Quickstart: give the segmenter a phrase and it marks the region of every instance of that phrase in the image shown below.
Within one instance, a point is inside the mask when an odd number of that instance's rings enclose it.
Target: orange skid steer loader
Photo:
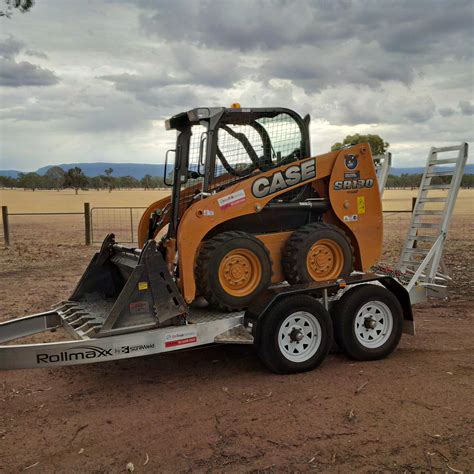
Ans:
[[[236,108],[200,108],[176,115],[166,122],[167,129],[177,131],[176,148],[166,153],[165,183],[173,188],[171,195],[150,205],[140,221],[138,233],[140,248],[149,240],[161,236],[158,247],[185,303],[189,304],[203,296],[212,307],[227,311],[244,309],[263,289],[279,282],[287,281],[291,284],[334,279],[347,276],[354,270],[365,271],[377,262],[381,252],[383,229],[381,202],[370,148],[367,143],[313,157],[310,152],[309,117],[302,118],[292,110],[281,108]],[[172,171],[168,158],[175,157]]]

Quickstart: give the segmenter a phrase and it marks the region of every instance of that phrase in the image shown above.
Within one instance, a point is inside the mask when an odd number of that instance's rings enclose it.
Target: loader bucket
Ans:
[[[68,301],[71,306],[69,318],[77,328],[83,325],[97,337],[184,323],[187,312],[187,307],[154,240],[149,240],[142,250],[124,247],[115,243],[114,234],[109,234],[104,241],[100,251],[95,254]]]

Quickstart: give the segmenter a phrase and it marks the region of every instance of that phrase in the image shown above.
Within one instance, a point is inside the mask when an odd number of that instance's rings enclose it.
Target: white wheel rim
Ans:
[[[293,362],[304,362],[310,359],[317,351],[321,343],[321,339],[322,333],[320,324],[313,314],[303,311],[299,311],[289,315],[283,322],[280,327],[278,335],[278,342],[280,351],[285,358]]]
[[[383,346],[390,337],[393,330],[393,319],[392,312],[386,304],[380,301],[371,301],[361,307],[354,321],[354,329],[357,341],[363,346],[367,348],[374,349]]]

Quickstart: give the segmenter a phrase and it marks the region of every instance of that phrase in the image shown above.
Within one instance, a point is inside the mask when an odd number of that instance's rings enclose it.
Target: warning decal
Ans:
[[[197,342],[197,335],[195,330],[183,330],[185,331],[180,331],[176,333],[166,335],[165,340],[165,348],[167,348],[185,345],[195,343]]]
[[[238,204],[246,201],[245,191],[244,190],[240,190],[223,197],[218,199],[218,203],[221,209],[225,209],[229,207],[232,207]]]
[[[358,197],[357,198],[357,210],[358,214],[365,214],[366,211],[365,206],[365,198],[364,196],[360,196]]]

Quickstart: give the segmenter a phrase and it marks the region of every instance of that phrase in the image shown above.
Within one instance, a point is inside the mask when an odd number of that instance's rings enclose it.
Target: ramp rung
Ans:
[[[447,198],[443,197],[427,197],[423,198],[420,198],[419,201],[420,203],[435,202],[446,202]]]
[[[423,210],[416,211],[415,214],[417,216],[424,216],[422,215],[431,216],[438,216],[443,215],[444,211],[442,210],[427,210],[421,209]]]
[[[409,239],[412,240],[422,241],[427,242],[433,242],[437,240],[439,236],[430,236],[422,235],[424,236],[418,235],[410,235]]]
[[[454,173],[454,171],[434,171],[432,172],[428,172],[426,176],[429,177],[441,177],[446,176],[452,177]]]
[[[431,229],[440,228],[440,223],[426,223],[422,222],[424,223],[416,223],[410,228],[413,229],[420,229],[424,228],[427,229]]]
[[[453,146],[450,146],[437,148],[433,148],[432,151],[434,153],[439,153],[451,151],[458,151],[462,149],[464,147],[462,146],[457,145]]]
[[[450,189],[451,187],[451,183],[446,183],[448,184],[432,184],[423,186],[423,191],[429,190],[440,189]]]
[[[403,251],[416,255],[426,255],[429,251],[429,249],[419,248],[408,248]]]
[[[452,164],[454,164],[458,162],[458,158],[448,158],[444,159],[435,159],[430,161],[430,165]]]

